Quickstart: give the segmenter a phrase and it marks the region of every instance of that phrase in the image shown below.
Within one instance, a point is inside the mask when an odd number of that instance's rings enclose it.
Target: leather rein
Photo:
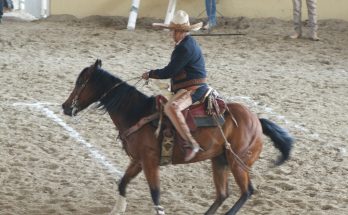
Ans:
[[[158,112],[155,113],[150,115],[142,118],[134,125],[123,132],[119,135],[122,141],[123,140],[124,140],[129,136],[138,130],[143,126],[148,123],[160,117]],[[78,110],[79,100],[79,98],[81,94],[87,85],[88,81],[89,83],[90,78],[88,78],[82,85],[78,92],[75,96],[72,102],[71,106],[75,112]],[[124,81],[122,81],[116,84],[103,94],[100,97],[97,101],[101,100],[108,95],[111,91],[125,83],[129,81],[139,79],[139,77],[135,77]],[[143,79],[141,78],[135,85],[140,81]]]
[[[119,133],[119,135],[124,145],[126,141],[126,138],[137,131],[141,128],[146,124],[160,117],[160,113],[156,112],[148,116],[141,118],[137,123],[121,133]],[[226,138],[223,131],[221,126],[217,123],[220,131],[225,141],[225,148],[231,152],[234,156],[236,159],[237,163],[239,163],[243,169],[247,171],[247,172],[251,172],[251,170],[239,157],[232,149],[231,145]],[[71,107],[73,108],[73,112],[78,110],[78,102],[80,94],[81,94],[86,86],[90,79],[90,77],[82,84],[82,88],[80,88],[78,92],[73,99]],[[101,100],[111,92],[111,91],[120,86],[128,81],[132,80],[139,79],[139,77],[135,77],[124,81],[122,81],[116,84],[107,91],[102,95],[100,97],[97,101]],[[132,157],[125,147],[124,148],[129,157],[133,158]],[[238,125],[234,118],[235,117],[232,117],[237,126],[238,128]],[[214,116],[214,118],[217,122],[216,116]],[[136,84],[143,79],[141,78]]]
[[[82,85],[82,86],[76,94],[72,102],[71,107],[73,110],[73,112],[79,110],[79,98],[81,94],[87,85],[87,84],[90,80],[91,77],[89,77]],[[99,101],[101,100],[109,94],[112,90],[129,81],[139,79],[139,77],[136,77],[129,79],[125,81],[122,81],[116,84],[107,91],[102,95],[101,94],[100,98],[96,100]],[[141,79],[137,82],[138,83]]]

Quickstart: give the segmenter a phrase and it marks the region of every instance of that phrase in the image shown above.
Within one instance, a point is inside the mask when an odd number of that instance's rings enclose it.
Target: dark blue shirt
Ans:
[[[175,47],[172,53],[170,62],[167,66],[161,69],[151,70],[149,74],[149,78],[160,79],[171,79],[172,87],[178,84],[197,79],[202,79],[206,78],[207,74],[205,67],[205,63],[203,55],[201,50],[198,44],[192,36],[188,35]],[[201,87],[196,90],[192,97],[193,103],[199,100],[204,94],[208,88],[207,83],[200,83]],[[175,92],[178,90],[180,89],[176,89]]]

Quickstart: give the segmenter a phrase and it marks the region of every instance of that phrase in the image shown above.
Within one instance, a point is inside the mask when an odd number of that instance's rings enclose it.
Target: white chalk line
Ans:
[[[238,101],[242,100],[255,107],[261,108],[263,112],[264,112],[272,116],[273,116],[279,120],[283,121],[286,124],[302,132],[309,134],[310,136],[311,137],[315,139],[320,139],[319,134],[312,132],[308,129],[298,124],[286,119],[285,116],[279,114],[273,111],[273,109],[264,105],[260,105],[258,101],[256,101],[251,98],[247,96],[224,96],[226,95],[222,96],[229,101]],[[47,105],[51,105],[53,106],[58,105],[58,104],[46,102],[40,102],[37,104]]]
[[[50,105],[55,106],[58,104],[46,102],[40,102],[30,103],[22,102],[18,102],[12,104],[15,106],[28,106],[33,107],[43,112],[49,118],[65,129],[69,134],[72,137],[78,142],[88,149],[91,155],[103,166],[111,173],[115,174],[120,178],[124,173],[120,171],[109,162],[98,150],[94,149],[92,145],[83,139],[79,133],[71,127],[69,126],[60,118],[52,111],[43,105],[49,106]],[[227,97],[223,96],[228,100],[233,100],[231,101],[239,100],[243,100],[255,107],[259,107],[263,109],[263,111],[270,115],[271,115],[282,121],[286,124],[291,126],[303,132],[311,134],[312,137],[317,139],[319,138],[319,134],[311,132],[306,128],[293,122],[288,120],[283,116],[274,112],[273,109],[264,105],[258,105],[260,103],[246,96],[229,96]]]
[[[114,174],[119,177],[123,176],[123,172],[119,170],[110,163],[104,155],[103,155],[89,143],[83,139],[79,133],[74,129],[68,125],[52,111],[44,106],[44,104],[49,104],[44,102],[33,103],[17,102],[18,103],[13,103],[13,106],[26,106],[35,108],[40,111],[44,113],[46,117],[50,119],[59,125],[66,130],[69,134],[74,139],[88,150],[93,158],[96,160],[104,167],[108,170],[109,173]]]

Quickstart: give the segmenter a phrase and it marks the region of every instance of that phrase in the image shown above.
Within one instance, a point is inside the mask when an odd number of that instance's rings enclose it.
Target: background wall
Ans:
[[[217,11],[227,17],[231,17],[242,16],[254,18],[269,17],[276,17],[282,19],[288,20],[292,19],[292,0],[217,0]],[[131,4],[131,0],[51,0],[51,15],[64,14],[70,14],[80,18],[83,17],[93,15],[118,16],[128,16]],[[348,20],[348,0],[318,0],[318,19],[339,19]],[[168,0],[143,0],[140,2],[139,17],[151,17],[164,18],[165,17],[168,4]],[[177,9],[184,9],[193,17],[206,17],[204,0],[178,0]],[[304,15],[303,19],[307,19],[307,12],[306,1],[303,0],[303,9]]]

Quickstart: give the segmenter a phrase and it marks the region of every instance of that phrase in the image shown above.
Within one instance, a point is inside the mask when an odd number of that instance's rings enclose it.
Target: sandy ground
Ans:
[[[115,17],[91,17],[79,20],[69,16],[55,16],[43,21],[24,22],[6,17],[0,27],[0,215],[23,215],[60,214],[69,215],[108,214],[116,203],[117,181],[128,163],[129,159],[116,139],[117,132],[107,115],[91,110],[84,113],[77,121],[63,115],[60,105],[67,97],[79,72],[98,58],[103,60],[103,68],[126,80],[138,76],[148,69],[163,67],[168,61],[173,46],[168,32],[151,30],[148,25],[154,20],[144,19],[139,21],[140,27],[133,32],[124,30],[126,19]],[[257,214],[286,214],[339,215],[348,214],[348,155],[347,151],[348,133],[348,22],[337,20],[320,20],[319,43],[307,39],[291,40],[284,38],[291,30],[291,22],[274,19],[256,19],[235,18],[221,20],[215,33],[246,33],[246,36],[196,37],[203,49],[209,73],[209,83],[227,99],[246,104],[255,112],[287,128],[297,141],[290,161],[278,168],[272,168],[272,162],[278,154],[267,137],[261,158],[253,166],[252,180],[257,191],[242,209],[240,214],[252,215]],[[210,161],[195,164],[161,167],[162,205],[168,214],[179,215],[203,214],[214,200],[215,193],[211,175]],[[126,213],[130,215],[153,214],[152,204],[146,181],[142,173],[128,187],[128,205]],[[216,214],[224,214],[239,197],[239,190],[230,176],[230,196]],[[163,82],[153,82],[148,86],[138,85],[138,89],[150,95],[165,91],[159,88]]]

